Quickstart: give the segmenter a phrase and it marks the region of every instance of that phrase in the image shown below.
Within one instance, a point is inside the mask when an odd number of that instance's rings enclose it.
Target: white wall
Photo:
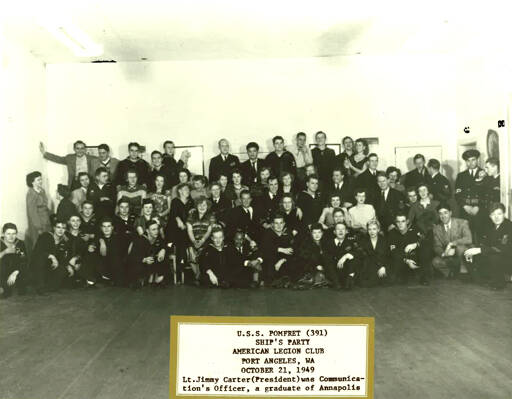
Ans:
[[[343,136],[364,137],[379,137],[383,168],[394,163],[394,146],[399,145],[425,145],[442,143],[445,160],[456,160],[455,59],[447,56],[353,56],[332,58],[125,63],[109,64],[51,64],[47,66],[48,148],[58,153],[71,152],[71,142],[80,138],[90,145],[108,142],[118,157],[126,157],[126,144],[132,140],[145,144],[150,151],[160,147],[165,138],[173,139],[179,145],[204,144],[206,160],[216,153],[216,141],[225,136],[231,141],[234,152],[241,152],[248,141],[256,140],[268,151],[271,147],[271,137],[279,133],[289,142],[296,132],[305,130],[311,140],[318,129],[327,132],[329,142],[339,142]],[[64,181],[64,168],[52,167],[52,177]]]
[[[0,170],[0,225],[10,221],[16,223],[23,238],[27,223],[25,200],[27,188],[25,181],[26,174],[37,169],[45,174],[46,170],[39,153],[37,144],[41,138],[45,136],[45,68],[43,63],[15,44],[0,36],[0,74],[1,80],[0,99],[0,159],[2,163]]]

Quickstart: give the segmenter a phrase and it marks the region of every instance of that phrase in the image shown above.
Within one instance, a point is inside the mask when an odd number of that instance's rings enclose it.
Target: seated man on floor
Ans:
[[[472,235],[467,220],[452,217],[452,211],[450,206],[446,203],[442,203],[436,207],[440,218],[440,223],[434,226],[433,232],[435,256],[433,260],[433,265],[436,269],[441,271],[444,275],[450,278],[458,277],[465,260],[464,253],[472,244]]]
[[[237,231],[233,239],[233,243],[235,251],[235,263],[243,266],[249,273],[251,277],[251,281],[249,285],[251,288],[255,288],[259,286],[260,279],[260,275],[262,271],[262,265],[263,261],[257,248],[251,248],[250,244],[245,238],[245,234],[241,231]],[[242,272],[242,278],[244,275]]]
[[[233,245],[226,244],[223,238],[225,238],[223,229],[219,226],[213,228],[210,242],[204,249],[199,257],[200,277],[201,285],[209,287],[218,287],[222,288],[239,287],[247,287],[251,285],[253,267],[248,264],[255,265],[261,261],[253,262],[240,256],[239,250]],[[241,234],[243,243],[243,232]]]
[[[278,288],[287,288],[291,286],[293,282],[302,276],[302,267],[301,263],[297,261],[294,238],[285,228],[284,216],[277,212],[272,218],[272,225],[270,229],[266,230],[261,243],[261,252],[263,260],[263,280],[265,286],[272,286]]]
[[[512,222],[505,217],[505,206],[500,203],[495,203],[489,207],[489,215],[492,222],[484,231],[479,247],[467,249],[464,255],[468,261],[476,265],[476,271],[479,277],[488,279],[493,290],[504,289],[506,285],[506,275],[512,274]]]
[[[326,275],[331,284],[334,289],[339,289],[343,288],[349,290],[353,288],[355,281],[360,277],[362,269],[361,256],[358,244],[354,236],[349,235],[347,226],[344,222],[335,223],[334,230],[334,238],[327,240],[325,245],[326,259],[325,265]]]
[[[0,240],[0,286],[3,290],[1,298],[6,298],[10,296],[15,287],[19,294],[24,294],[26,285],[27,262],[28,262],[27,254],[24,242],[16,237],[18,232],[16,224],[11,223],[5,223],[2,229],[3,236]]]
[[[388,243],[390,247],[392,262],[393,264],[392,269],[395,274],[394,280],[403,284],[407,283],[411,277],[418,275],[421,284],[428,286],[431,266],[428,262],[428,257],[422,255],[421,247],[422,235],[416,230],[409,226],[408,218],[405,213],[399,212],[395,217],[395,222],[396,228],[391,230],[388,235]]]
[[[134,289],[140,288],[144,285],[150,284],[156,286],[162,284],[170,268],[166,261],[166,249],[165,242],[160,235],[160,225],[156,220],[152,220],[146,226],[146,234],[135,238],[129,250],[127,275],[130,286]]]

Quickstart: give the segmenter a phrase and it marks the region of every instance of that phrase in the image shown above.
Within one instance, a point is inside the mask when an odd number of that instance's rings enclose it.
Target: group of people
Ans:
[[[310,149],[305,132],[297,133],[295,145],[286,148],[283,137],[277,136],[272,139],[274,150],[264,158],[259,157],[259,144],[250,141],[246,147],[248,159],[242,163],[230,150],[229,142],[225,138],[218,141],[219,154],[210,160],[207,176],[191,174],[187,167],[190,155],[186,150],[176,161],[174,142],[165,140],[162,151],[152,151],[150,164],[141,158],[141,147],[137,142],[128,144],[129,157],[120,161],[110,156],[110,147],[105,144],[98,146],[98,156],[88,155],[84,141],[74,142],[74,153],[62,157],[48,152],[41,142],[40,149],[44,159],[67,166],[67,185],[58,184],[59,204],[55,213],[51,212],[41,172],[28,173],[26,180],[28,191],[26,200],[28,223],[25,242],[19,239],[16,224],[3,224],[0,254],[0,277],[4,297],[10,295],[16,286],[21,294],[30,286],[41,294],[64,287],[110,285],[138,288],[145,286],[166,287],[177,275],[177,281],[212,287],[289,287],[299,289],[327,286],[337,289],[406,283],[413,278],[428,286],[434,273],[485,283],[496,289],[504,288],[511,272],[509,259],[512,254],[512,226],[500,201],[499,161],[489,157],[481,170],[478,150],[468,150],[462,156],[468,168],[457,175],[454,191],[446,177],[442,175],[440,161],[417,154],[414,158],[414,168],[403,175],[395,166],[379,171],[379,156],[370,152],[366,140],[346,137],[342,140],[343,152],[337,154],[326,145],[326,133],[315,133],[315,147]]]

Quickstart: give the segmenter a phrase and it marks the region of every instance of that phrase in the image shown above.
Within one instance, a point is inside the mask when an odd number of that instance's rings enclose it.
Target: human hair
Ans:
[[[207,197],[203,195],[202,195],[198,197],[197,197],[195,201],[195,206],[196,208],[200,205],[204,203],[206,203],[209,210],[210,204],[210,203]]]
[[[156,180],[160,177],[162,178],[164,183],[163,182],[163,186],[165,189],[167,182],[167,178],[165,174],[161,173],[157,173],[154,177],[154,181],[153,182],[156,189]]]
[[[306,133],[302,132],[298,132],[296,135],[296,138],[298,138],[302,136],[303,137],[307,137]]]
[[[418,185],[416,188],[416,192],[420,193],[419,192],[419,189],[423,187],[425,187],[430,194],[430,189],[428,184],[423,182],[419,184]]]
[[[106,216],[102,218],[100,222],[100,226],[101,226],[105,223],[109,223],[113,225],[114,223],[113,224],[113,220],[110,216]]]
[[[165,150],[166,145],[169,144],[175,145],[173,141],[171,140],[168,140],[164,141],[162,148],[163,147]]]
[[[449,211],[451,211],[452,210],[450,205],[446,202],[442,202],[436,207],[436,211],[440,211],[441,209],[445,209]]]
[[[388,179],[388,175],[384,172],[382,171],[380,171],[376,173],[376,178],[383,177],[387,179]]]
[[[271,218],[273,223],[276,219],[283,219],[284,221],[285,217],[284,219],[284,214],[278,211],[277,211],[273,213]]]
[[[342,141],[341,141],[343,145],[345,141],[349,139],[350,140],[353,142],[353,139],[349,136],[344,136],[346,137],[343,137]]]
[[[155,155],[157,154],[161,156],[163,156],[163,155],[160,151],[156,150],[155,150],[151,152],[151,158]]]
[[[312,175],[307,176],[305,180],[305,183],[309,183],[310,181],[314,179],[319,180],[319,179],[318,175],[314,174],[310,174]]]
[[[427,167],[430,167],[436,170],[440,170],[440,162],[436,159],[432,159],[434,158],[428,160]]]
[[[110,152],[110,147],[106,144],[103,143],[98,146],[98,150],[104,150],[108,152]]]
[[[9,223],[5,223],[2,228],[2,233],[4,233],[8,230],[11,229],[16,231],[16,232],[18,231],[17,227],[14,223],[8,222]]]
[[[490,215],[495,211],[499,209],[504,213],[505,213],[506,209],[505,205],[501,203],[495,202],[496,203],[492,203],[489,208],[489,215]]]
[[[340,167],[336,167],[334,168],[333,168],[331,176],[335,173],[333,172],[340,172],[343,177],[345,174],[342,168]]]
[[[381,226],[378,220],[376,219],[371,219],[373,220],[369,220],[366,225],[366,229],[368,230],[368,228],[372,225],[378,226],[377,227],[377,228],[380,232]]]
[[[107,173],[108,175],[108,172],[106,168],[104,167],[100,167],[96,169],[95,176],[96,177],[100,176],[101,173]],[[86,172],[81,172],[84,173]],[[80,175],[79,176],[80,178]]]
[[[176,188],[177,188],[178,193],[179,192],[185,187],[189,187],[188,183],[179,183]]]
[[[406,193],[408,193],[412,192],[417,193],[417,191],[416,187],[412,186],[410,186],[406,188]]]
[[[335,222],[334,228],[335,230],[338,225],[342,225],[346,228],[344,229],[348,229],[348,227],[346,223],[344,222],[337,222],[336,224]]]
[[[402,211],[398,211],[395,215],[395,222],[398,217],[405,217],[406,220],[408,220],[408,216],[407,213],[406,213]]]
[[[355,140],[355,143],[362,143],[363,145],[363,154],[366,155],[367,155],[369,151],[369,147],[368,143],[365,139],[359,138]]]
[[[215,181],[214,181],[210,183],[210,190],[215,186],[217,186],[220,190],[222,187],[220,183],[221,182]]]
[[[333,217],[336,213],[340,213],[341,212],[345,217],[345,214],[342,208],[341,207],[337,207],[333,209],[332,213]]]
[[[414,163],[417,159],[422,159],[423,161],[424,162],[425,162],[425,158],[423,154],[417,153],[419,154],[416,154],[413,158]]]
[[[38,171],[34,171],[26,175],[26,182],[27,186],[31,188],[33,187],[33,183],[37,178],[42,176],[41,172]]]
[[[279,180],[278,177],[274,175],[270,175],[267,181],[267,183],[270,183],[270,181],[274,181],[274,180],[278,182],[279,184]]]
[[[156,225],[160,226],[159,222],[155,219],[150,219],[150,220],[146,222],[146,230],[149,230],[150,227],[156,224]]]
[[[138,174],[137,170],[133,168],[130,168],[126,171],[125,176],[125,180],[129,179],[128,178],[128,175],[131,174],[135,174],[138,180]]]
[[[226,142],[229,146],[229,141],[225,138],[221,138],[218,142],[218,147],[220,148],[221,143],[224,142]]]
[[[177,175],[179,176],[180,173],[183,172],[187,174],[187,177],[189,181],[191,178],[191,173],[188,169],[184,168],[182,168],[178,170]]]
[[[310,229],[309,229],[311,233],[314,230],[319,230],[323,232],[323,228],[322,224],[321,224],[317,222],[312,224],[311,223]]]
[[[397,179],[400,179],[401,175],[401,172],[399,168],[392,166],[391,166],[387,168],[385,173],[388,178],[391,174],[391,173],[396,172],[397,174]]]
[[[251,198],[251,194],[249,190],[247,189],[243,189],[245,190],[241,190],[240,194],[240,198],[244,195],[249,195]]]
[[[206,186],[208,182],[206,177],[202,175],[194,175],[192,178],[192,182],[200,181],[204,186]]]
[[[259,145],[255,142],[249,142],[246,146],[246,150],[248,151],[252,148],[254,148],[259,151]]]
[[[80,182],[80,179],[84,176],[90,177],[89,176],[87,172],[79,172],[77,176],[77,178]],[[97,168],[100,169],[102,168]]]
[[[82,204],[82,209],[84,205],[91,205],[93,208],[94,210],[94,205],[92,201],[88,200],[85,200]]]
[[[129,205],[130,205],[130,203],[128,199],[129,198],[123,197],[121,198],[117,201],[117,206],[119,206],[124,203],[125,203]]]
[[[142,206],[144,207],[146,205],[152,205],[152,206],[154,205],[152,200],[148,198],[144,198],[142,201]]]
[[[279,202],[279,208],[284,214],[284,209],[283,202],[284,204],[284,199],[290,199],[292,202],[292,209],[295,209],[295,201],[293,195],[289,193],[286,193],[282,195]]]
[[[322,135],[326,138],[327,137],[325,132],[321,131],[319,131],[315,133],[315,138],[316,138],[320,135]]]
[[[497,158],[493,157],[486,159],[486,163],[490,164],[491,165],[496,166],[498,169],[499,171],[500,164],[499,160]]]
[[[276,141],[279,140],[283,141],[284,143],[284,138],[282,136],[276,135],[278,136],[274,136],[272,139],[272,143],[275,144]]]
[[[211,234],[212,237],[214,233],[222,232],[224,236],[224,232],[223,228],[219,225],[215,225],[212,229]]]
[[[78,140],[74,142],[73,145],[73,149],[76,149],[77,145],[83,145],[85,148],[86,146],[85,142],[81,141],[83,140]]]
[[[354,197],[355,197],[359,194],[365,194],[365,195],[367,194],[367,190],[365,188],[361,187],[357,187],[354,191]]]
[[[64,220],[60,218],[55,215],[54,216],[50,218],[51,226],[53,228],[54,228],[58,225],[56,224],[63,224],[66,229],[67,224]]]
[[[140,144],[136,142],[130,142],[128,145],[128,149],[129,151],[131,147],[137,147],[138,151],[140,148]]]
[[[368,159],[372,158],[373,157],[377,158],[378,160],[378,155],[375,153],[371,153],[369,154],[368,155]]]
[[[231,175],[232,177],[235,174],[237,174],[241,176],[242,176],[242,174],[240,170],[236,168],[232,170]]]
[[[295,178],[294,174],[288,171],[282,171],[279,179],[281,183],[283,182],[283,178],[286,176],[289,176],[291,179],[291,184],[293,185]]]
[[[57,189],[58,194],[62,197],[65,198],[69,198],[70,194],[70,191],[68,185],[58,184]]]
[[[331,204],[333,198],[339,198],[341,203],[341,194],[338,192],[334,192],[330,194],[328,198],[328,204]]]

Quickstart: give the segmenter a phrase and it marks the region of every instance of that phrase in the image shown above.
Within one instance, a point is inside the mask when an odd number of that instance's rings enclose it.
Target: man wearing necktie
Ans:
[[[446,203],[442,203],[436,208],[440,219],[440,223],[434,226],[433,232],[434,240],[434,248],[435,256],[433,260],[433,266],[449,278],[458,277],[461,271],[461,265],[466,269],[465,260],[463,254],[472,245],[472,234],[468,222],[463,219],[453,218],[451,207]]]
[[[256,183],[258,178],[258,174],[261,169],[265,166],[265,161],[258,157],[259,151],[259,146],[256,142],[251,142],[247,144],[246,148],[248,159],[241,164],[240,168],[242,173],[243,183],[244,184],[250,187]]]
[[[474,220],[478,211],[474,206],[474,204],[478,204],[479,200],[477,191],[475,181],[481,169],[478,165],[480,154],[479,150],[473,149],[464,151],[462,157],[466,164],[467,167],[465,171],[458,173],[455,183],[455,198],[460,208],[460,216],[470,221],[470,225]],[[469,226],[473,228],[474,226]]]
[[[233,170],[238,169],[240,165],[240,162],[238,157],[229,153],[230,149],[229,142],[225,139],[221,139],[218,143],[220,154],[212,158],[211,158],[209,166],[209,181],[212,182],[218,180],[220,174],[226,175],[230,180]]]

